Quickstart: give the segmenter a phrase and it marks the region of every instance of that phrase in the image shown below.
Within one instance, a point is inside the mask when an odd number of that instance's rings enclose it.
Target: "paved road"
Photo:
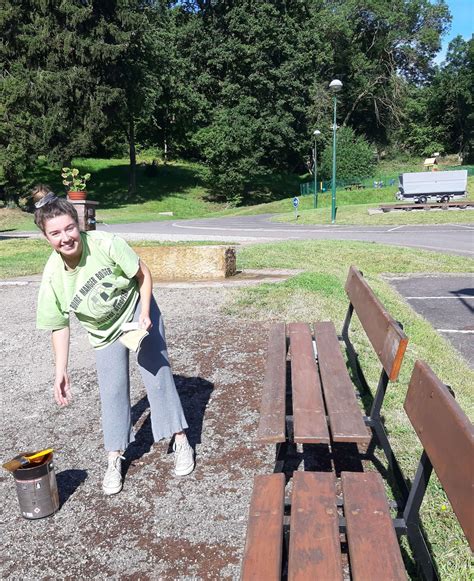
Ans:
[[[413,309],[429,321],[437,331],[450,341],[464,356],[472,368],[474,368],[474,275],[460,276],[425,277],[414,277],[391,280],[391,284],[404,296]]]
[[[111,225],[99,224],[97,229],[126,234],[130,238],[144,238],[151,237],[166,240],[220,240],[240,242],[251,242],[275,240],[298,240],[321,239],[354,240],[421,248],[474,257],[474,225],[464,224],[393,226],[370,227],[366,226],[316,226],[269,222],[270,213],[256,216],[167,221]]]

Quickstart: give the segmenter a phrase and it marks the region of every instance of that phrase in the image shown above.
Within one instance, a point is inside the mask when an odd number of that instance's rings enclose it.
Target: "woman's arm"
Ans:
[[[141,310],[139,318],[140,327],[148,331],[152,326],[150,315],[150,307],[153,283],[150,271],[146,265],[142,260],[139,260],[139,268],[135,277],[138,282],[141,306]]]
[[[59,406],[65,406],[69,404],[71,400],[70,382],[67,371],[69,350],[70,334],[69,326],[52,332],[52,341],[55,360],[55,366],[56,370],[54,386],[54,397]]]

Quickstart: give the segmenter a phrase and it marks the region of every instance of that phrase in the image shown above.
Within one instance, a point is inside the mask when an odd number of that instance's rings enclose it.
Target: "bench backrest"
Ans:
[[[404,405],[407,414],[424,448],[449,499],[472,550],[474,550],[474,472],[473,468],[474,452],[474,427],[447,388],[439,379],[425,362],[417,361],[413,371]]]
[[[362,325],[390,380],[395,381],[398,377],[401,365],[408,341],[407,337],[400,327],[389,314],[377,298],[358,269],[351,265],[345,287],[346,292]]]

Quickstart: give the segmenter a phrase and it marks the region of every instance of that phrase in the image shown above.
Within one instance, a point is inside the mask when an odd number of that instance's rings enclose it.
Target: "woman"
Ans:
[[[38,298],[37,328],[51,330],[56,372],[54,387],[54,397],[59,406],[69,405],[71,398],[70,380],[67,371],[70,339],[69,316],[72,311],[86,330],[95,353],[102,410],[102,423],[105,448],[108,453],[108,465],[103,482],[103,490],[106,495],[117,494],[122,488],[121,462],[124,450],[135,439],[132,429],[129,384],[129,351],[118,339],[122,335],[122,324],[133,321],[149,333],[142,342],[137,358],[137,362],[146,388],[151,411],[152,430],[155,441],[174,436],[175,474],[181,476],[191,473],[194,468],[194,454],[184,432],[187,425],[169,364],[162,317],[152,293],[152,278],[149,270],[124,240],[110,233],[79,231],[77,212],[73,205],[63,198],[56,197],[47,186],[40,185],[33,190],[32,195],[35,205],[35,224],[40,228],[53,250],[44,270]]]

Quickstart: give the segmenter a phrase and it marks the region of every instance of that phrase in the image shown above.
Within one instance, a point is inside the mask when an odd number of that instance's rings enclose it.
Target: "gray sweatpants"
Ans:
[[[170,437],[188,427],[174,381],[168,358],[163,320],[155,299],[151,297],[150,316],[153,326],[144,340],[138,354],[137,361],[147,393],[150,406],[152,430],[155,441]],[[105,451],[124,450],[135,440],[131,419],[129,360],[129,350],[117,339],[110,345],[102,349],[95,350],[96,362],[102,409],[102,421]],[[138,320],[140,309],[140,301],[135,310],[134,321]]]

